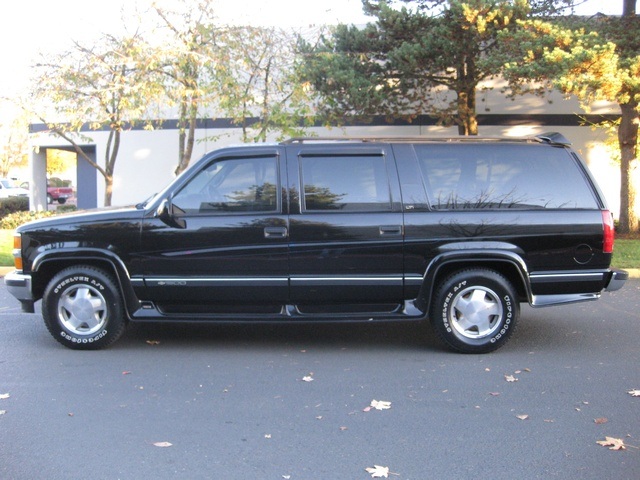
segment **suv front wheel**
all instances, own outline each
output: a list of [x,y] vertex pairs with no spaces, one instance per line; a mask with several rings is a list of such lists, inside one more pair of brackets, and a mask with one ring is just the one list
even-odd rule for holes
[[446,344],[455,350],[465,353],[485,353],[493,351],[504,345],[514,331],[519,314],[519,305],[514,287],[505,277],[493,270],[480,268],[457,271],[444,279],[437,289],[432,301],[429,318],[433,329]]
[[72,349],[97,349],[106,347],[118,339],[124,331],[126,326],[123,304],[119,290],[112,276],[100,269],[89,266],[78,266],[65,269],[55,275],[48,285],[43,296],[42,312],[45,323],[49,331],[58,342]]

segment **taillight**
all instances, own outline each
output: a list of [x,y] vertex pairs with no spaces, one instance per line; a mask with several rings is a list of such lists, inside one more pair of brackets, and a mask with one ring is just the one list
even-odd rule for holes
[[22,254],[21,243],[22,238],[20,234],[14,234],[13,249],[14,265],[17,270],[23,270]]
[[603,240],[603,253],[613,253],[615,234],[613,217],[612,213],[608,210],[602,210],[603,226],[604,231]]

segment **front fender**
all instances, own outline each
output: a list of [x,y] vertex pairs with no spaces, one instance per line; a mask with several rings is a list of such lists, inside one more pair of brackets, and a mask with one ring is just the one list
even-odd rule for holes
[[37,277],[39,272],[48,269],[57,270],[56,265],[62,265],[67,266],[73,264],[79,264],[83,263],[109,265],[115,276],[125,302],[126,309],[129,316],[139,308],[139,301],[132,287],[130,275],[126,266],[120,257],[113,252],[97,248],[81,248],[76,247],[67,249],[65,248],[41,251],[34,259],[31,265],[32,276]]

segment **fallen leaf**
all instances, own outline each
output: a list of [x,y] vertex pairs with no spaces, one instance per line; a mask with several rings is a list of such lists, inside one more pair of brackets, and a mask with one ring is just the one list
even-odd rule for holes
[[282,478],[286,480],[288,480],[292,477],[289,475],[282,475]]
[[377,466],[379,465],[374,465],[374,467],[367,467],[365,470],[369,473],[370,473],[372,478],[388,478],[389,471],[389,467]]
[[517,378],[512,375],[505,375],[505,380],[508,382],[517,382],[518,380]]
[[302,379],[303,381],[308,382],[312,382],[314,380],[312,376],[304,376]]
[[489,395],[492,396],[497,397],[495,396],[500,396],[500,392],[489,392]]
[[159,345],[160,343],[160,341],[156,340],[147,340],[146,343],[150,345]]
[[520,415],[516,415],[517,418],[521,420],[526,420],[530,417],[528,416],[530,415],[524,414]]
[[340,431],[344,431],[348,430],[348,427],[344,426],[341,426],[339,427]]
[[74,413],[73,412],[69,412],[68,415],[69,417],[73,417],[74,415]]
[[605,441],[598,441],[597,443],[603,446],[608,446],[610,450],[625,450],[626,448],[622,439],[619,439],[611,437],[605,437]]
[[602,418],[598,418],[594,419],[594,423],[600,425],[600,424],[604,424],[608,422],[608,419],[603,417]]
[[10,394],[8,393],[4,394],[0,394],[0,399],[5,399],[10,398]]
[[378,401],[374,399],[374,400],[371,401],[370,407],[380,410],[390,409],[391,407],[391,402],[387,401]]
[[265,434],[264,437],[266,439],[271,439],[272,437],[272,435],[270,434]]
[[6,414],[6,410],[0,410],[0,415],[4,415]]
[[640,389],[636,389],[628,391],[629,394],[634,397],[640,397]]
[[122,375],[129,375],[132,373],[129,371],[124,371],[123,370]]
[[173,444],[169,442],[157,442],[153,444],[154,446],[164,448],[173,446]]

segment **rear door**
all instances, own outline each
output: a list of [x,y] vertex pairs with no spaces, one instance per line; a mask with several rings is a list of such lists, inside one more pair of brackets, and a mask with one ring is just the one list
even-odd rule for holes
[[397,174],[390,148],[386,145],[303,145],[289,145],[287,152],[291,194],[290,235],[291,302],[298,305],[311,304],[364,304],[401,303],[403,294],[403,223]]

